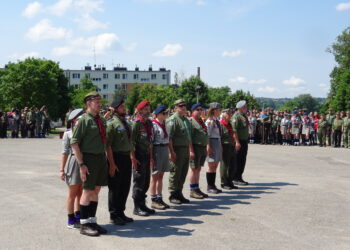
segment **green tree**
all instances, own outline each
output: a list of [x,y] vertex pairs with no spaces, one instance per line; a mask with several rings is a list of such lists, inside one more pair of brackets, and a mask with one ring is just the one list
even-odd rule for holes
[[84,77],[84,78],[81,79],[79,88],[73,89],[75,88],[71,88],[70,95],[69,93],[71,100],[71,106],[74,108],[85,108],[84,102],[84,98],[86,94],[90,93],[89,92],[95,91],[97,90],[97,86],[94,85],[91,79],[88,79]]
[[137,85],[134,85],[130,92],[126,101],[126,106],[130,114],[133,114],[136,106],[139,103],[140,99],[140,90],[141,86],[136,84]]
[[209,87],[208,92],[208,103],[217,102],[221,104],[225,108],[229,107],[230,96],[231,94],[231,89],[227,86],[223,86],[225,87]]
[[197,103],[197,101],[203,105],[209,104],[208,103],[208,87],[199,77],[191,76],[190,78],[183,81],[178,89],[178,96],[183,99],[187,102],[188,108],[192,106],[193,104]]
[[293,99],[285,103],[285,104],[281,109],[281,110],[285,110],[302,109],[307,109],[307,111],[319,111],[320,106],[319,103],[316,98],[313,97],[309,94],[301,94]]
[[15,63],[9,63],[6,68],[2,70],[0,84],[0,98],[4,104],[5,108],[14,107],[21,108],[25,106],[31,107],[34,106],[40,108],[45,104],[48,108],[50,116],[54,119],[63,118],[70,104],[70,99],[68,95],[68,82],[62,69],[60,69],[59,64],[50,60],[40,59],[28,58],[23,61],[19,61]]
[[254,96],[248,91],[249,92],[245,92],[242,90],[237,90],[237,91],[229,96],[227,102],[226,107],[229,108],[235,108],[238,101],[239,102],[241,100],[245,100],[247,103],[248,109],[258,109],[259,107],[259,106]]

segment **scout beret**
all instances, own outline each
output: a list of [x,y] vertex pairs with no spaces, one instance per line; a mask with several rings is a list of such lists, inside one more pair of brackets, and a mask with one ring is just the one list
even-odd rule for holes
[[295,110],[294,109],[293,114],[297,114],[298,112],[299,111]]
[[155,109],[154,114],[156,115],[166,110],[168,108],[164,105],[161,105],[159,106]]
[[116,108],[117,108],[122,104],[124,103],[124,98],[120,97],[117,98],[117,99],[112,102],[111,107]]
[[100,97],[99,93],[95,92],[97,91],[93,91],[91,92],[86,95],[85,95],[84,99],[84,103],[85,103],[90,100],[92,100],[96,98]]
[[182,99],[178,99],[180,100],[176,100],[174,103],[175,106],[179,106],[181,104],[186,104],[186,102]]
[[145,100],[143,101],[142,101],[138,104],[136,108],[137,110],[141,110],[142,109],[148,105],[150,105],[150,102],[146,100]]
[[246,105],[246,101],[244,100],[239,101],[236,105],[236,108],[239,109],[245,106]]
[[73,110],[69,115],[68,120],[69,121],[70,121],[77,118],[78,117],[82,114],[83,114],[84,110],[81,108]]
[[197,104],[193,104],[191,108],[191,111],[193,111],[199,107],[202,107],[200,103],[195,103]]
[[221,104],[216,102],[212,102],[214,103],[210,103],[209,106],[210,109],[220,109],[221,108]]

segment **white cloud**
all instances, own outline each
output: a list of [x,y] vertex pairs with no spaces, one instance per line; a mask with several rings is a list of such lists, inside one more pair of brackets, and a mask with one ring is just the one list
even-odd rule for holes
[[347,3],[340,3],[336,6],[336,10],[339,11],[345,11],[350,10],[350,2],[345,2]]
[[240,76],[233,78],[229,79],[229,82],[234,83],[241,84],[245,83],[246,84],[262,84],[267,82],[268,81],[264,79],[260,79],[254,80],[255,79],[250,80],[245,77],[241,76]]
[[138,45],[138,43],[136,42],[134,42],[126,46],[125,47],[124,49],[127,51],[134,51]]
[[296,76],[293,76],[288,79],[283,81],[283,84],[289,86],[299,86],[301,84],[305,83],[305,81],[303,79],[295,77]]
[[319,87],[325,92],[328,92],[330,87],[329,85],[322,83],[320,85],[319,83]]
[[278,91],[278,89],[274,87],[268,86],[264,86],[266,87],[262,87],[258,88],[258,90],[256,91],[263,93],[274,93]]
[[310,90],[305,87],[301,87],[303,86],[299,87],[292,87],[287,89],[287,92],[291,92],[295,94],[300,94],[310,92]]
[[183,48],[180,43],[179,45],[178,43],[176,44],[166,44],[163,49],[162,49],[158,51],[153,53],[153,56],[163,57],[174,56],[178,54],[179,52],[183,50]]
[[222,57],[237,57],[241,56],[243,52],[240,50],[234,50],[230,51],[225,51],[222,53]]
[[42,11],[42,5],[38,2],[31,2],[33,3],[29,3],[25,10],[22,13],[22,15],[28,18],[32,18],[34,17]]
[[43,40],[54,40],[58,39],[69,38],[70,36],[70,32],[64,28],[62,27],[55,27],[51,25],[51,21],[47,19],[43,19],[34,26],[30,28],[26,34],[26,38],[35,42]]
[[29,57],[39,57],[39,53],[34,51],[32,52],[30,52],[22,54],[18,54],[16,53],[9,56],[10,59],[15,60],[23,60]]
[[90,14],[97,11],[101,12],[104,9],[100,6],[102,5],[104,1],[102,0],[76,0],[74,1],[74,5],[77,9],[77,10],[81,11],[82,14]]
[[73,1],[74,0],[59,0],[54,4],[48,7],[48,10],[54,15],[58,16],[62,16],[72,7]]
[[55,56],[65,56],[74,54],[79,55],[90,56],[94,54],[94,48],[97,55],[106,53],[117,49],[119,45],[119,39],[117,35],[113,33],[104,33],[99,35],[86,38],[83,37],[71,40],[69,42],[66,46],[61,47],[57,47],[52,50],[52,54]]
[[82,30],[83,29],[89,31],[97,29],[105,29],[109,26],[107,25],[109,24],[101,22],[95,19],[89,14],[83,14],[82,16],[74,20],[75,21],[78,23]]

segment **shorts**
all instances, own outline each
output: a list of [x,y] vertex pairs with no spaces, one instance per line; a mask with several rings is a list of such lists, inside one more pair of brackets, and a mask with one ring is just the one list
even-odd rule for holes
[[308,127],[303,127],[302,130],[302,134],[305,135],[309,135],[311,131],[312,130]]
[[286,126],[281,126],[281,133],[282,135],[286,135],[288,131],[288,127]]
[[195,156],[196,157],[192,160],[190,160],[190,168],[193,169],[201,167],[203,167],[207,156],[207,151],[206,146],[198,145],[194,144],[193,147],[194,152]]
[[218,139],[214,138],[210,138],[209,141],[210,145],[212,149],[213,153],[212,155],[208,155],[207,157],[207,161],[210,162],[218,162],[222,161],[222,149],[221,142],[219,138]]
[[291,133],[291,134],[296,135],[296,134],[300,134],[300,129],[298,128],[293,128],[292,126]]
[[97,154],[83,153],[83,161],[86,165],[88,169],[89,173],[87,176],[87,180],[83,183],[83,189],[88,190],[94,190],[96,186],[106,186],[108,183],[108,168],[107,163],[106,156],[104,153],[100,154]]
[[154,144],[153,148],[154,166],[154,170],[152,170],[152,174],[156,174],[160,173],[169,172],[169,152],[168,147],[167,145],[161,146],[155,146]]
[[80,175],[80,169],[76,159],[74,155],[70,154],[68,157],[68,159],[65,168],[65,179],[66,183],[68,186],[77,185],[81,185],[82,183],[82,181]]

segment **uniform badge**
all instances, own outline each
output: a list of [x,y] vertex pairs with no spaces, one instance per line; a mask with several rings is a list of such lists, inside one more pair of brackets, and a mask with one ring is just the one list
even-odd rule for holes
[[172,122],[171,120],[169,123],[169,126],[173,126],[174,124],[173,120]]

